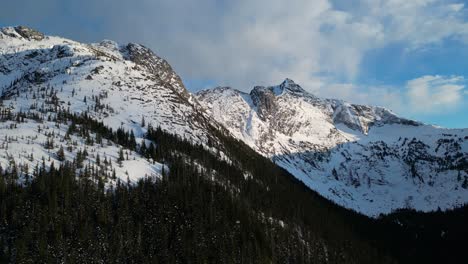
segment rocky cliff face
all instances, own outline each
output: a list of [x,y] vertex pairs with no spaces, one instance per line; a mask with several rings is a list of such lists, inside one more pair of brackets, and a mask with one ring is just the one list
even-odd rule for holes
[[285,168],[311,188],[341,205],[372,216],[382,213],[388,213],[398,208],[411,208],[426,211],[451,208],[468,202],[468,129],[442,129],[399,117],[385,108],[352,104],[338,100],[320,99],[308,93],[291,80],[286,79],[281,85],[267,87],[256,87],[248,94],[227,87],[199,92],[197,97],[215,119],[226,126],[234,135],[262,154],[269,157],[279,165]]
[[11,37],[15,38],[20,37],[29,40],[34,40],[38,41],[43,40],[45,36],[42,33],[30,28],[22,26],[18,26],[16,27],[6,27],[1,29],[2,34]]

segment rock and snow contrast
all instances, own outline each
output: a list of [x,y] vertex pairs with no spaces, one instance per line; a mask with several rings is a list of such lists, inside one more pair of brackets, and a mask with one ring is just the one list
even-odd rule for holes
[[286,169],[312,189],[338,204],[370,216],[388,213],[400,208],[411,208],[422,211],[443,210],[459,206],[468,202],[468,129],[444,129],[401,118],[385,108],[351,104],[340,100],[321,99],[307,92],[291,80],[286,79],[281,85],[267,87],[255,87],[249,94],[227,87],[220,87],[199,92],[197,96],[200,103],[205,106],[213,117],[231,131],[234,136],[246,143],[258,152],[270,158],[278,165]]
[[114,175],[109,183],[118,178],[124,181],[135,181],[144,176],[160,176],[165,167],[162,163],[147,159],[115,142],[81,130],[81,126],[70,121],[70,117],[79,115],[94,120],[115,131],[131,131],[131,137],[137,143],[146,142],[144,136],[150,125],[208,147],[216,138],[212,127],[225,131],[224,126],[234,136],[286,169],[312,189],[340,205],[373,217],[400,208],[412,208],[425,211],[452,208],[468,202],[468,129],[443,129],[399,117],[384,108],[350,104],[342,101],[320,99],[308,93],[288,78],[281,85],[270,87],[256,87],[248,94],[229,88],[218,88],[193,95],[186,90],[181,80],[168,63],[143,46],[135,44],[120,45],[110,40],[88,45],[59,37],[48,36],[26,27],[7,27],[0,30],[0,170],[17,168],[23,176],[41,164],[45,166],[57,165],[66,160],[80,161],[82,174],[89,170],[103,170],[105,174]]
[[[56,166],[61,162],[56,154],[63,147],[66,159],[72,160],[86,152],[84,163],[93,166],[104,161],[115,162],[122,147],[114,142],[96,139],[96,135],[78,135],[70,134],[70,122],[59,119],[64,114],[84,114],[114,130],[132,131],[136,141],[141,143],[148,126],[159,127],[164,130],[197,143],[205,143],[210,137],[207,127],[213,125],[200,110],[200,106],[193,97],[184,87],[178,75],[173,71],[168,63],[143,46],[136,44],[119,45],[111,41],[104,41],[94,44],[84,44],[59,37],[48,36],[31,29],[19,26],[0,29],[0,165],[5,169],[14,164],[18,167],[34,168],[38,163],[48,166],[54,162]],[[124,150],[127,157],[120,166],[113,166],[116,176],[124,180],[134,181],[141,177],[160,174],[162,165],[156,162],[148,161],[132,151]],[[19,122],[8,120],[9,115],[20,113],[25,117]],[[87,144],[88,140],[100,144]]]

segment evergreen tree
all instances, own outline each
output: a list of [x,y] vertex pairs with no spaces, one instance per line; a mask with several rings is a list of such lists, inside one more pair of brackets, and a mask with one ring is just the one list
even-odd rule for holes
[[65,155],[63,146],[60,146],[59,150],[57,152],[57,157],[59,161],[64,161],[65,159]]
[[124,155],[123,148],[120,148],[119,152],[119,156],[117,161],[119,166],[122,167],[123,162],[125,159]]

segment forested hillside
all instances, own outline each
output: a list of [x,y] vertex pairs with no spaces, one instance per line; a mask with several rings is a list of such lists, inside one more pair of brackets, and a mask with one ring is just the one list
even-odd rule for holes
[[[467,219],[467,209],[462,209],[447,213],[424,214],[412,212],[403,212],[375,220],[341,208],[317,195],[285,171],[236,140],[219,134],[223,141],[217,143],[229,157],[221,160],[216,154],[157,128],[150,128],[146,136],[151,144],[134,144],[129,133],[118,133],[85,116],[71,115],[66,118],[76,129],[76,133],[92,134],[99,138],[114,140],[125,147],[125,151],[133,150],[150,159],[154,159],[167,165],[167,171],[163,170],[162,177],[147,177],[134,184],[118,180],[115,186],[105,189],[106,175],[102,173],[106,163],[118,164],[125,156],[104,162],[98,167],[85,168],[84,174],[75,174],[80,161],[67,161],[47,169],[40,164],[30,169],[32,177],[21,184],[17,182],[18,169],[11,171],[2,170],[0,184],[0,235],[2,259],[6,262],[29,263],[64,261],[68,263],[81,262],[160,263],[230,263],[374,263],[411,262],[421,260],[431,261],[463,257],[462,247],[466,239],[467,229],[463,219]],[[18,120],[18,116],[11,116],[11,120]]]
[[[143,46],[135,44],[120,45],[111,41],[85,44],[62,38],[49,36],[25,27],[0,28],[0,183],[0,262],[11,263],[417,263],[454,263],[467,259],[463,247],[467,241],[467,208],[427,213],[401,211],[389,215],[372,218],[338,205],[322,196],[270,159],[234,137],[232,132],[214,119],[195,97],[186,90],[180,78],[165,61]],[[466,176],[460,173],[455,181],[458,193],[463,193]],[[466,171],[464,155],[454,155],[458,171]],[[441,142],[440,150],[454,147],[460,151],[458,141]],[[454,168],[445,166],[452,178]],[[385,152],[385,148],[376,148],[376,153]],[[424,179],[432,175],[419,175]]]
[[[357,236],[348,224],[340,216],[338,207],[313,194],[285,172],[241,143],[224,136],[224,151],[228,153],[230,162],[220,159],[217,155],[187,141],[157,129],[149,129],[147,137],[152,143],[148,145],[133,144],[130,136],[119,136],[101,123],[84,116],[73,115],[68,118],[77,131],[72,133],[93,134],[97,137],[112,140],[151,159],[167,164],[167,172],[163,170],[161,178],[148,177],[134,184],[118,180],[115,186],[105,188],[107,175],[103,169],[107,165],[103,162],[99,166],[84,167],[84,173],[77,176],[75,172],[81,165],[79,160],[69,161],[54,165],[47,169],[41,163],[31,169],[32,177],[20,185],[17,181],[18,172],[25,168],[15,168],[10,171],[2,171],[1,189],[1,238],[3,258],[16,262],[47,262],[55,260],[93,262],[100,259],[106,262],[150,262],[156,260],[163,262],[218,262],[222,258],[227,263],[291,262],[300,263],[328,262],[339,263],[344,261],[358,263],[369,262],[387,255]],[[118,166],[120,158],[108,162]]]

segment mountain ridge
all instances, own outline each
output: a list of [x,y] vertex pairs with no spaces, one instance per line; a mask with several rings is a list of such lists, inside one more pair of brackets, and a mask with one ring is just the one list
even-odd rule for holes
[[[389,110],[381,107],[351,104],[342,100],[330,99],[321,99],[308,93],[289,78],[279,85],[266,87],[256,86],[248,94],[229,88],[218,88],[199,92],[195,95],[217,121],[225,125],[235,137],[243,141],[260,153],[270,158],[318,192],[341,205],[375,217],[382,213],[388,213],[400,208],[412,208],[417,210],[430,211],[440,208],[447,209],[465,204],[468,200],[466,186],[468,151],[468,129],[444,129],[399,117]],[[453,198],[445,192],[457,193]],[[440,153],[444,147],[446,153]],[[364,191],[364,185],[370,186]]]
[[[9,27],[0,29],[0,82],[4,110],[18,112],[36,112],[44,116],[49,109],[86,113],[114,129],[121,129],[134,132],[137,141],[141,142],[148,127],[142,126],[143,120],[150,125],[156,123],[164,130],[208,147],[218,141],[212,131],[212,126],[241,140],[261,154],[271,159],[327,198],[345,207],[374,216],[401,208],[411,208],[428,211],[439,208],[448,209],[468,202],[464,187],[467,176],[466,130],[444,130],[400,117],[385,108],[351,104],[341,100],[317,98],[289,79],[285,79],[281,84],[267,87],[255,86],[249,94],[226,87],[203,91],[193,95],[186,90],[180,78],[167,62],[142,45],[132,43],[121,45],[108,40],[93,44],[84,44],[58,37],[52,37],[24,27]],[[23,155],[29,141],[11,142],[12,146],[19,145],[16,150],[0,157],[8,165],[9,156]],[[45,154],[42,145],[48,136],[43,134],[37,144],[38,157],[30,161],[25,155],[20,162],[32,166]],[[12,133],[31,137],[36,133],[30,124]],[[146,163],[144,171],[159,174],[158,170]],[[59,140],[63,140],[66,130],[59,131]],[[121,178],[127,178],[125,171],[117,171]],[[113,148],[110,153],[117,155],[119,149]],[[2,130],[8,135],[13,131]],[[453,131],[455,135],[447,136]]]
[[[334,103],[311,96],[307,100],[297,101],[306,93],[290,80],[272,90],[260,86],[252,95],[221,88],[222,100],[209,102],[187,92],[170,65],[148,49],[138,44],[121,45],[109,40],[88,44],[51,36],[23,27],[0,29],[0,262],[65,262],[148,263],[159,262],[230,263],[376,263],[455,262],[465,257],[467,206],[445,212],[422,213],[411,210],[403,210],[375,218],[365,216],[392,209],[388,207],[366,212],[342,202],[360,198],[345,196],[341,200],[313,187],[305,180],[335,180],[335,186],[367,191],[360,186],[367,184],[366,178],[347,177],[339,167],[334,175],[319,175],[332,158],[355,161],[360,165],[372,160],[374,168],[383,168],[381,163],[391,157],[405,158],[414,165],[412,183],[403,182],[405,186],[432,179],[417,174],[421,165],[431,165],[434,160],[451,167],[464,158],[464,142],[449,136],[443,137],[434,150],[426,139],[395,139],[402,153],[390,153],[392,136],[385,132],[386,125],[379,126],[371,122],[375,117],[357,118],[356,113],[373,114],[369,109],[355,109],[345,105],[340,111],[351,110],[349,123],[355,130],[335,121],[347,120],[346,116],[334,118]],[[370,189],[389,190],[390,186],[372,178]],[[413,135],[414,129],[431,127],[393,124]],[[354,163],[344,163],[346,170],[354,173]],[[428,164],[415,163],[427,153]],[[440,158],[446,151],[453,160],[444,161]],[[467,166],[458,163],[460,172]],[[237,130],[232,124],[244,124]],[[326,152],[340,147],[340,152]]]
[[[162,129],[197,143],[206,145],[210,142],[217,142],[216,137],[212,132],[212,128],[223,129],[207,115],[195,99],[185,88],[180,78],[167,62],[142,45],[133,43],[120,45],[112,41],[106,40],[99,43],[85,44],[59,37],[48,36],[29,28],[20,26],[0,28],[0,110],[11,113],[23,113],[49,119],[50,124],[42,124],[35,121],[19,125],[17,129],[10,130],[6,125],[0,131],[4,135],[11,137],[9,151],[0,154],[0,164],[8,168],[10,156],[20,156],[18,163],[32,167],[44,157],[50,156],[50,150],[43,150],[44,141],[54,138],[59,144],[55,144],[53,151],[71,144],[66,138],[68,123],[57,129],[51,122],[58,117],[58,112],[86,114],[115,130],[132,131],[138,143],[144,141],[144,136],[150,126],[156,125]],[[162,166],[158,163],[152,164],[133,152],[135,160],[131,162],[123,162],[134,169],[128,171],[116,167],[118,178],[125,180],[128,176],[133,182],[147,174],[160,175]],[[94,149],[93,155],[118,156],[119,149],[114,146]],[[71,158],[76,157],[78,149],[87,148],[82,139],[72,138],[83,144],[64,153]],[[96,165],[96,159],[91,157],[86,160]],[[35,157],[31,158],[26,153],[32,151]],[[56,157],[46,163],[58,162]],[[47,131],[55,136],[49,136],[43,132]]]
[[[41,39],[26,39],[10,27],[13,36],[0,33],[0,149],[0,262],[9,261],[13,263],[62,261],[123,263],[168,262],[195,262],[254,263],[258,261],[312,263],[345,260],[368,264],[374,259],[385,259],[387,263],[393,263],[394,257],[379,252],[375,246],[357,236],[343,216],[349,214],[361,219],[370,220],[333,204],[305,187],[288,173],[231,136],[227,130],[208,115],[193,95],[185,92],[179,77],[163,62],[141,46],[122,46],[108,40],[95,44],[85,44],[57,37],[45,36]],[[362,249],[370,253],[363,256],[355,253]],[[320,222],[318,215],[334,222]],[[296,201],[294,207],[289,206],[290,199]],[[129,49],[139,56],[129,56]]]

